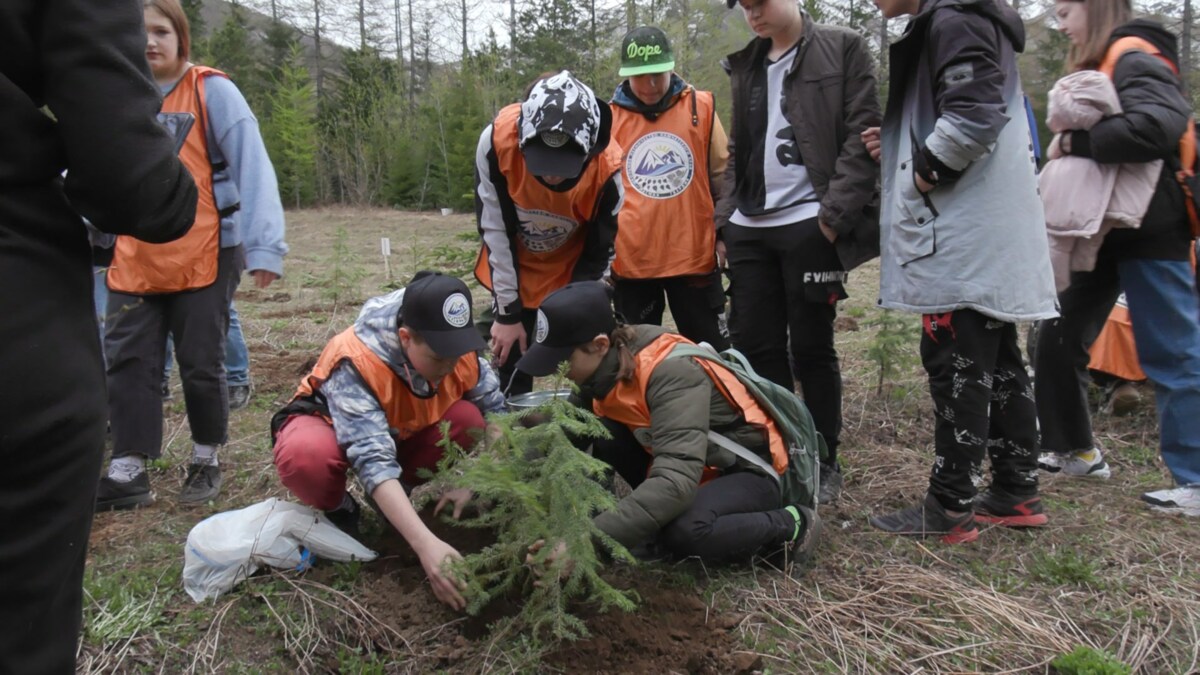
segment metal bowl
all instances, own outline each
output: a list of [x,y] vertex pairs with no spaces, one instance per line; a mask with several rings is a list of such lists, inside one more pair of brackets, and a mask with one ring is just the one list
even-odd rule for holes
[[510,396],[506,402],[509,409],[513,411],[527,410],[536,408],[555,399],[566,399],[571,393],[571,389],[560,389],[558,390],[549,390],[537,391]]

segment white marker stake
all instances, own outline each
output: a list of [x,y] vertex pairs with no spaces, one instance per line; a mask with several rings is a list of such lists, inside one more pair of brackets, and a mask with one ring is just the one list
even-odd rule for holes
[[385,267],[385,272],[388,279],[391,279],[389,258],[391,254],[390,247],[390,238],[384,237],[381,240],[381,249]]

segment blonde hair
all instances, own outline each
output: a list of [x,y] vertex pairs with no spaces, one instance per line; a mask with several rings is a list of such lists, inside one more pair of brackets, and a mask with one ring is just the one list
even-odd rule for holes
[[177,56],[185,62],[190,59],[190,26],[186,13],[178,0],[143,0],[144,9],[154,9],[164,16],[172,25],[178,37],[179,47]]
[[1084,6],[1087,24],[1086,35],[1081,45],[1072,44],[1067,54],[1067,67],[1071,72],[1088,69],[1096,69],[1104,59],[1114,30],[1132,19],[1132,11],[1128,0],[1066,0],[1070,2],[1081,2]]

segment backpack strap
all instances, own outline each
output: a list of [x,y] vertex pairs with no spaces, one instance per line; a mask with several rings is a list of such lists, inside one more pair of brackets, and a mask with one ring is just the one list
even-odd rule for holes
[[714,431],[710,430],[707,435],[708,439],[715,444],[733,453],[740,458],[753,464],[761,470],[775,479],[782,489],[782,479],[775,469],[762,458],[740,444],[725,436]]

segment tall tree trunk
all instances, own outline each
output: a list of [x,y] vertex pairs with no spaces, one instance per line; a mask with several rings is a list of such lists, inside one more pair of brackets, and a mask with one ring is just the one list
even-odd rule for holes
[[316,77],[315,79],[318,104],[319,107],[323,103],[324,81],[324,73],[322,55],[321,30],[321,0],[313,0],[314,24],[314,29],[313,33]]
[[408,24],[409,46],[410,57],[409,64],[409,83],[408,100],[410,109],[412,109],[415,103],[416,77],[415,38],[413,14],[413,0],[408,0],[407,11],[408,9]]
[[637,9],[635,0],[626,0],[625,7],[627,27],[627,30],[632,30],[638,26],[637,17]]
[[400,0],[394,0],[394,30],[396,59],[399,67],[399,71],[403,73],[404,65],[403,42],[403,32],[401,8]]
[[468,32],[468,5],[467,0],[460,0],[461,18],[461,23],[462,61],[465,62],[469,55]]
[[888,75],[888,54],[889,50],[888,19],[880,15],[879,50],[879,73],[877,79],[881,82],[886,82]]
[[365,51],[367,48],[367,36],[365,16],[365,0],[358,0],[358,21],[360,36],[360,51]]
[[1193,71],[1192,48],[1192,38],[1194,19],[1192,0],[1184,0],[1183,11],[1183,23],[1181,31],[1181,45],[1182,49],[1181,70],[1185,91],[1189,91],[1189,86]]
[[270,6],[272,18],[275,23],[279,23],[279,18],[277,4],[277,0],[271,0]]
[[597,71],[596,67],[598,46],[596,23],[596,0],[588,0],[590,28],[589,26],[590,37],[589,60],[589,81],[593,83],[596,79]]

